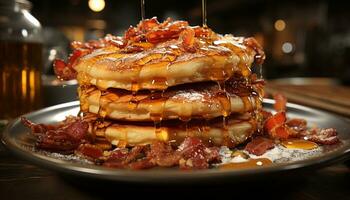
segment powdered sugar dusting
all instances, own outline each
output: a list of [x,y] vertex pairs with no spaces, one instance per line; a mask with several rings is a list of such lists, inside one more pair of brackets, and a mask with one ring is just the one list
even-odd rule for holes
[[204,94],[197,92],[193,90],[191,91],[183,92],[181,91],[176,93],[172,98],[175,99],[179,99],[187,101],[199,101],[204,99]]
[[[292,149],[286,148],[283,146],[279,144],[277,144],[273,149],[269,150],[265,153],[263,155],[259,156],[254,155],[244,150],[241,152],[246,154],[251,158],[255,159],[260,158],[266,158],[270,160],[274,163],[289,163],[297,161],[309,159],[320,155],[323,153],[323,149],[321,145],[315,149],[310,150],[296,149]],[[243,156],[238,156],[232,157],[232,153],[234,152],[225,146],[224,146],[220,148],[220,152],[219,152],[222,158],[222,164],[232,163],[243,162],[247,161],[249,158],[248,159],[241,157]]]
[[80,156],[78,156],[74,154],[63,154],[59,153],[51,152],[46,151],[37,149],[35,147],[31,147],[25,146],[23,147],[31,151],[39,154],[42,155],[52,158],[60,160],[68,161],[70,162],[84,164],[89,164],[93,165],[95,164],[91,161],[84,158]]

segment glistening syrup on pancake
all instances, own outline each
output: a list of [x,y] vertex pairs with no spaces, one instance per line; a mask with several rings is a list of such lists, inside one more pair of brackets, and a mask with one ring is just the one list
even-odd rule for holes
[[[255,109],[260,106],[259,102],[253,102],[257,100],[254,95],[258,95],[253,90],[248,92],[237,88],[241,87],[240,84],[236,85],[228,84],[221,83],[221,88],[226,90],[227,94],[222,90],[218,90],[218,86],[214,83],[198,84],[198,87],[194,85],[193,89],[188,89],[192,86],[182,86],[177,89],[167,90],[163,92],[157,91],[140,91],[132,97],[132,92],[130,92],[118,89],[109,89],[106,91],[100,91],[92,86],[87,88],[83,86],[80,90],[80,97],[83,111],[89,111],[97,114],[99,113],[87,108],[92,107],[100,107],[107,111],[107,117],[116,117],[116,113],[125,112],[123,104],[128,108],[128,112],[137,114],[138,113],[146,111],[150,113],[157,112],[159,116],[159,110],[162,109],[162,115],[164,116],[164,110],[166,107],[165,120],[170,115],[174,114],[175,110],[177,115],[184,118],[212,118],[213,115],[207,112],[210,111],[220,115],[228,115],[232,112],[230,104],[232,104],[232,108],[234,112],[245,112],[244,106],[244,104],[240,105],[242,101],[242,97],[236,96],[236,94],[248,95],[250,94],[254,96],[247,98],[249,105],[245,107],[249,109]],[[194,110],[192,111],[190,104],[196,104],[196,102],[200,103],[206,111]],[[175,104],[184,105],[181,109],[172,110],[174,102],[179,102]],[[172,104],[166,104],[167,108],[164,103],[168,101]],[[94,93],[102,93],[102,97]],[[204,87],[207,89],[200,89],[200,87]],[[154,121],[150,117],[148,120]],[[130,101],[133,97],[134,101]],[[95,104],[96,101],[100,103]]]

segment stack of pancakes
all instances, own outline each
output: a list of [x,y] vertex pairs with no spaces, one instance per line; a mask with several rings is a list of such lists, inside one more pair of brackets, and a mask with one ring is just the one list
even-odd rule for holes
[[75,62],[74,66],[79,84],[79,96],[81,104],[81,110],[84,114],[85,119],[91,122],[90,131],[97,138],[104,139],[114,145],[122,147],[148,144],[156,140],[173,142],[179,145],[186,137],[194,136],[214,145],[225,145],[231,147],[243,142],[259,129],[263,82],[251,72],[251,66],[255,63],[261,64],[264,58],[262,50],[253,38],[240,38],[229,35],[224,36],[211,32],[211,37],[194,37],[198,44],[195,49],[189,50],[183,47],[183,38],[172,38],[155,43],[144,41],[139,43],[144,49],[131,52],[123,50],[119,47],[110,45],[92,51]]

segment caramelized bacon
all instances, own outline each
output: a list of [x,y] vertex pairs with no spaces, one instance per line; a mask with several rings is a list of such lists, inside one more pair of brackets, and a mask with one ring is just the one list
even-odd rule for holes
[[156,141],[151,144],[151,149],[148,156],[152,161],[154,163],[158,165],[158,166],[169,167],[174,166],[178,164],[181,157],[180,152],[176,151],[174,151],[170,145],[164,142],[158,141]]
[[147,169],[157,166],[148,158],[145,158],[141,159],[135,162],[133,162],[129,164],[129,168],[135,170]]
[[177,38],[179,33],[174,31],[166,30],[154,30],[156,31],[147,32],[145,35],[146,40],[149,42],[154,44],[169,40],[170,39],[172,39]]
[[103,151],[101,149],[94,145],[88,144],[81,144],[77,149],[75,153],[79,155],[81,155],[85,157],[90,158],[94,160],[96,160],[100,159],[103,155]]
[[149,31],[159,26],[160,23],[158,21],[156,17],[154,17],[150,19],[146,19],[142,21],[141,20],[137,27],[140,31],[145,32]]
[[66,62],[60,59],[55,59],[53,64],[55,73],[59,79],[64,80],[68,80],[75,79],[77,75],[77,73],[73,67],[74,63],[81,57],[92,52],[93,50],[105,47],[111,45],[115,46],[119,48],[123,48],[126,46],[126,42],[120,37],[108,34],[105,36],[106,37],[99,40],[92,40],[88,42],[82,43],[83,42],[73,41],[71,44],[71,48],[73,49],[73,53],[69,56],[68,61]]
[[[211,45],[215,39],[221,37],[206,27],[201,27],[197,26],[193,27],[189,26],[188,21],[174,21],[169,18],[162,23],[158,22],[157,18],[153,16],[153,18],[140,21],[136,27],[130,26],[122,37],[107,35],[105,37],[98,40],[92,40],[84,43],[80,42],[72,42],[70,47],[74,50],[67,62],[58,59],[54,61],[54,66],[55,72],[60,79],[67,80],[76,78],[77,74],[74,68],[76,62],[81,57],[97,49],[113,46],[116,47],[115,52],[122,53],[135,53],[144,51],[162,42],[171,41],[177,44],[180,43],[183,48],[181,50],[193,53],[200,49],[206,49],[204,48],[199,48],[202,46]],[[261,64],[265,58],[260,45],[252,38],[247,38],[242,42],[247,46],[257,52],[256,58],[257,62]],[[149,46],[138,45],[144,43],[152,44]],[[228,49],[226,53],[230,52]]]
[[262,64],[264,61],[266,57],[264,51],[263,52],[261,45],[254,39],[256,38],[251,37],[249,38],[245,38],[244,40],[244,44],[250,47],[255,50],[256,53],[255,58],[255,62],[258,64]]
[[106,160],[103,164],[104,166],[114,168],[125,168],[125,163],[124,161],[128,155],[129,151],[129,150],[125,148],[120,148],[122,149],[116,149],[112,151]]
[[138,27],[133,27],[131,26],[126,32],[124,36],[124,38],[128,40],[130,44],[134,42],[146,41],[155,44],[172,39],[178,38],[180,34],[185,28],[189,26],[187,21],[174,21],[174,22],[169,18],[162,23],[159,23],[156,17],[152,17],[154,18],[144,20],[140,22],[137,26]]
[[126,32],[125,31],[124,38],[127,40],[132,40],[137,42],[141,40],[141,37],[136,37],[142,34],[141,33],[136,27],[130,26]]
[[209,168],[209,163],[216,162],[220,160],[219,152],[219,148],[207,148],[202,141],[198,138],[193,137],[189,137],[184,140],[184,142],[179,146],[179,150],[181,154],[180,164],[179,162],[179,164],[181,169],[192,169],[190,168],[199,169],[204,169]]
[[303,119],[296,118],[292,118],[294,119],[291,119],[286,122],[286,126],[287,126],[292,130],[293,136],[297,136],[298,135],[303,131],[307,130],[307,121]]
[[58,152],[69,153],[73,152],[79,145],[86,142],[87,138],[88,124],[84,122],[79,118],[68,118],[62,123],[56,126],[49,125],[37,124],[33,123],[22,116],[21,120],[24,125],[31,129],[33,134],[37,137],[36,147],[46,150]]
[[186,138],[184,142],[180,145],[178,150],[173,149],[170,143],[160,141],[156,141],[151,144],[149,148],[146,146],[135,146],[129,151],[126,149],[118,149],[112,152],[103,164],[104,166],[117,168],[145,169],[157,166],[166,167],[170,167],[180,165],[180,168],[185,169],[195,168],[196,169],[203,169],[208,168],[210,163],[220,161],[219,148],[213,147],[209,148],[204,145],[200,139],[196,138]]
[[264,127],[267,132],[270,132],[275,128],[282,125],[286,122],[286,116],[285,112],[279,112],[269,117],[265,122],[265,123]]
[[286,119],[286,115],[284,111],[280,111],[282,112],[277,112],[276,114],[269,117],[267,119],[265,122],[264,126],[264,130],[273,138],[283,139],[287,139],[291,134],[289,128],[285,125]]
[[137,160],[139,158],[141,158],[145,156],[146,152],[146,151],[150,150],[145,146],[136,146],[134,147],[130,150],[128,154],[125,158],[123,162],[126,164],[130,163]]
[[39,136],[46,132],[50,130],[54,130],[56,127],[57,126],[42,124],[36,124],[32,122],[24,117],[23,118],[22,116],[21,121],[26,127],[30,128],[33,135],[38,136]]
[[75,79],[77,75],[77,72],[69,65],[62,60],[60,59],[55,59],[54,62],[53,67],[54,65],[54,71],[57,77],[62,80],[68,80]]
[[273,97],[275,101],[274,107],[275,111],[279,112],[282,111],[286,111],[287,98],[281,93],[277,93],[273,95]]
[[182,45],[184,49],[190,52],[194,52],[196,51],[195,44],[195,33],[193,29],[192,28],[188,28],[184,30],[183,30],[180,35],[180,39],[182,40]]
[[192,27],[195,32],[195,36],[197,37],[201,37],[205,38],[210,37],[211,33],[212,33],[210,29],[209,28],[205,28],[198,26],[194,26],[196,27]]
[[252,154],[259,156],[264,154],[267,150],[274,148],[274,142],[270,139],[262,137],[256,137],[250,142],[246,145],[245,150]]
[[261,112],[263,119],[263,121],[265,121],[274,114],[271,113],[271,112],[264,110],[261,111]]
[[326,145],[330,145],[338,143],[340,141],[337,135],[337,133],[336,129],[332,128],[320,129],[322,128],[313,128],[313,129],[305,131],[301,133],[301,136],[304,136],[304,139],[320,144]]

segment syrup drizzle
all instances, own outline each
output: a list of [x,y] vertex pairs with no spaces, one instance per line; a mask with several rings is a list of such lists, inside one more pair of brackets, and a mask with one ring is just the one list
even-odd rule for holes
[[145,0],[140,0],[141,10],[141,19],[144,20],[145,18]]
[[205,28],[207,28],[207,13],[206,2],[207,4],[206,0],[202,0],[202,26]]
[[231,163],[224,164],[219,166],[219,169],[225,170],[238,169],[243,169],[255,167],[261,167],[266,166],[272,164],[272,161],[266,158],[260,158],[256,159],[250,159],[245,162]]
[[285,147],[291,149],[297,149],[310,150],[315,149],[319,146],[317,144],[311,141],[309,141],[301,139],[291,139],[283,141],[282,142],[281,144]]

